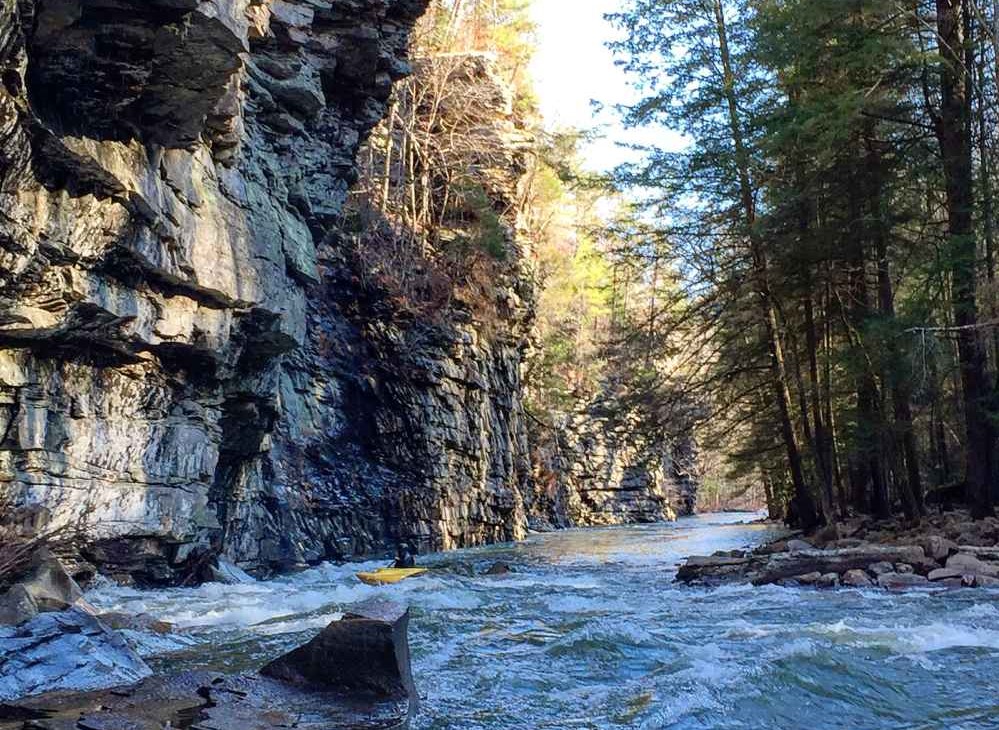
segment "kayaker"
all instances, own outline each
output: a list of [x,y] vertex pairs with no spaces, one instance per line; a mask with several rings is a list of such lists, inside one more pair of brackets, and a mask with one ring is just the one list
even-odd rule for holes
[[410,546],[406,543],[401,543],[397,546],[396,559],[393,567],[399,569],[408,569],[415,568],[416,563],[415,558],[410,550]]

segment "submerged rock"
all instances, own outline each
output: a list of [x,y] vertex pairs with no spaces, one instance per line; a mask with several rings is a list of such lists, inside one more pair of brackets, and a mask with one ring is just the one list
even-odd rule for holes
[[117,630],[125,630],[163,634],[170,634],[174,629],[173,624],[158,619],[151,615],[143,613],[133,615],[119,612],[99,613],[98,618],[108,627]]

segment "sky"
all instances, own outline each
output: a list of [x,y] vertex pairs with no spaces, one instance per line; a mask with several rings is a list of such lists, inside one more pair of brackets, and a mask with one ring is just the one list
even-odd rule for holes
[[[595,171],[607,171],[622,162],[635,158],[635,153],[618,146],[617,142],[639,143],[676,137],[665,130],[625,130],[613,110],[614,105],[633,102],[636,98],[627,76],[614,62],[614,56],[604,44],[616,36],[617,30],[604,19],[604,14],[616,11],[624,0],[534,0],[531,13],[538,26],[538,47],[531,70],[546,122],[549,127],[568,126],[584,129],[601,128],[606,138],[583,148],[584,165]],[[591,98],[604,104],[606,111],[596,118],[591,107]]]

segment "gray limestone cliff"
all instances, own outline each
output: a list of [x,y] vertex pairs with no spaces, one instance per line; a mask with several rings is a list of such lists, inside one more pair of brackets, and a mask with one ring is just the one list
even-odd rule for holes
[[[404,537],[427,549],[447,549],[523,537],[530,521],[564,522],[535,491],[521,391],[523,362],[530,345],[533,282],[514,213],[503,224],[509,256],[491,273],[489,322],[458,296],[433,320],[404,314],[358,257],[344,228],[345,202],[358,174],[357,151],[385,114],[394,83],[412,71],[406,59],[409,32],[426,0],[0,0],[0,496],[32,511],[36,526],[86,525],[85,560],[106,573],[146,585],[194,579],[218,553],[261,574],[382,550]],[[511,142],[504,165],[484,187],[493,207],[509,211],[524,169],[509,101],[497,92],[492,124],[483,132]],[[653,508],[638,517],[669,516]]]

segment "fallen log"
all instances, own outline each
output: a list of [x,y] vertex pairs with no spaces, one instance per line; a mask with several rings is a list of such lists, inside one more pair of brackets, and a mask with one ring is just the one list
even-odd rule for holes
[[830,550],[806,550],[790,553],[775,554],[770,557],[760,574],[752,578],[753,585],[767,585],[813,572],[842,574],[850,570],[865,568],[874,563],[883,562],[907,564],[919,568],[929,569],[936,566],[935,562],[927,558],[922,547],[916,546],[865,546]]

